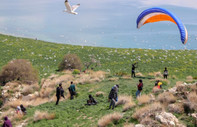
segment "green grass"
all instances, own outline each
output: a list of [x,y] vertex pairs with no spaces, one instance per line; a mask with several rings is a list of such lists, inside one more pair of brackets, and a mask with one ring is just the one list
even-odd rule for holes
[[[106,114],[108,114],[114,112],[113,110],[108,110],[109,102],[107,102],[108,98],[108,94],[111,88],[114,84],[119,84],[120,88],[118,94],[121,95],[123,94],[128,95],[132,95],[135,100],[135,93],[137,88],[136,85],[138,82],[139,78],[135,78],[137,79],[129,80],[121,79],[117,81],[113,82],[109,81],[106,80],[100,83],[93,84],[77,85],[78,89],[77,90],[79,94],[79,96],[73,100],[64,101],[59,104],[58,106],[55,106],[55,102],[53,103],[48,103],[35,107],[28,109],[28,114],[27,112],[29,118],[33,118],[33,115],[36,110],[47,111],[56,114],[56,118],[53,120],[42,120],[36,123],[32,122],[27,126],[30,127],[52,126],[58,127],[75,126],[75,124],[77,124],[84,127],[91,126],[97,126],[97,123],[100,118]],[[144,88],[142,94],[146,94],[150,93],[154,85],[154,82],[152,82],[148,79],[144,79]],[[119,121],[116,125],[117,126],[122,127],[127,120],[132,120],[131,116],[134,111],[134,109],[126,112],[125,113],[123,119]],[[95,98],[98,102],[98,104],[97,105],[89,106],[85,106],[89,94],[92,94]],[[97,97],[95,97],[95,95],[97,91],[103,91],[105,94],[105,96]],[[122,112],[122,106],[117,106],[114,111]],[[87,92],[90,88],[96,88],[91,92]],[[173,85],[169,85],[164,87],[167,89]],[[174,84],[175,80],[171,80],[172,84]],[[87,119],[91,117],[93,118],[91,119]],[[111,124],[112,127],[115,124]],[[133,122],[135,121],[137,123],[136,119]]]
[[[16,37],[4,35],[0,35],[0,69],[11,60],[16,59],[27,59],[31,61],[33,65],[39,72],[40,79],[48,76],[53,73],[60,73],[56,72],[58,65],[61,61],[64,55],[70,53],[75,53],[81,58],[82,62],[90,61],[90,55],[93,55],[100,60],[101,66],[94,69],[97,70],[110,71],[112,75],[119,72],[129,74],[131,70],[131,64],[135,62],[139,63],[137,71],[146,75],[150,72],[155,72],[159,71],[163,72],[164,67],[168,67],[168,69],[170,76],[175,75],[179,79],[174,79],[170,78],[170,84],[163,85],[163,89],[167,89],[173,86],[177,80],[184,80],[186,76],[190,75],[197,78],[197,74],[195,70],[197,70],[197,50],[159,50],[137,49],[121,49],[113,48],[78,46],[52,43],[36,40]],[[132,95],[135,99],[136,85],[138,83],[139,77],[131,80],[121,79],[117,81],[110,81],[106,80],[100,83],[92,84],[78,85],[77,91],[79,95],[76,99],[60,102],[59,106],[55,106],[55,103],[46,103],[42,105],[34,107],[29,107],[27,110],[27,114],[24,119],[26,118],[30,118],[28,127],[68,127],[77,125],[86,127],[89,126],[96,126],[99,119],[106,114],[115,112],[111,110],[107,110],[109,105],[107,101],[108,94],[112,86],[116,84],[120,84],[119,94]],[[33,115],[36,110],[46,111],[57,114],[55,120],[43,120],[33,123]],[[134,111],[134,109],[125,112],[123,119],[117,123],[108,125],[111,126],[115,126],[122,127],[126,121],[134,123],[138,122],[131,117]],[[155,82],[150,81],[151,77],[144,76],[143,80],[144,84],[143,94],[147,94],[151,92]],[[94,106],[85,106],[86,100],[91,93],[99,103]],[[101,97],[95,97],[96,91],[101,91],[105,92],[105,96]],[[122,112],[122,106],[117,106],[114,111]],[[90,88],[96,88],[91,92],[87,92]],[[188,122],[188,117],[186,123]]]
[[194,76],[192,77],[197,77],[197,73],[193,70],[197,70],[197,50],[159,50],[137,49],[131,49],[109,48],[99,47],[77,46],[69,45],[52,43],[36,40],[16,37],[4,35],[0,35],[0,69],[12,59],[26,59],[30,60],[35,68],[38,69],[41,78],[48,76],[52,73],[56,73],[56,71],[60,62],[65,54],[72,53],[77,54],[81,58],[82,62],[90,61],[90,55],[94,55],[96,59],[99,59],[101,63],[100,67],[95,68],[95,70],[100,70],[109,71],[112,73],[122,72],[127,73],[131,73],[131,64],[135,62],[139,63],[137,70],[138,71],[144,74],[148,74],[150,72],[154,72],[159,71],[163,72],[164,67],[168,67],[169,72],[170,76],[175,75],[180,78],[184,78],[189,75]]

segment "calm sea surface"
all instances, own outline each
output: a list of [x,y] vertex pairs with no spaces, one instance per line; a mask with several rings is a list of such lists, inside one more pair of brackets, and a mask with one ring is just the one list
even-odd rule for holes
[[189,39],[185,46],[181,43],[179,30],[176,25],[170,22],[163,22],[147,24],[139,29],[136,28],[136,20],[139,14],[145,9],[152,7],[151,5],[146,5],[135,0],[124,0],[120,1],[114,0],[93,0],[73,0],[69,3],[74,4],[80,3],[82,5],[77,9],[78,15],[72,15],[62,12],[65,8],[64,4],[64,0],[41,0],[37,1],[19,0],[1,0],[0,7],[0,33],[13,35],[16,36],[29,37],[52,42],[79,45],[98,46],[120,48],[137,48],[160,49],[197,49],[197,9],[193,8],[168,5],[158,5],[169,10],[178,16],[188,29]]

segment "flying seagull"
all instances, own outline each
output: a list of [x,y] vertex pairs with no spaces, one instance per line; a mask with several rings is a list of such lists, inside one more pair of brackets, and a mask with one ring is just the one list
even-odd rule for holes
[[65,3],[66,9],[63,11],[71,14],[77,15],[78,13],[74,11],[80,6],[80,4],[74,5],[71,7],[68,1],[69,0],[65,0]]

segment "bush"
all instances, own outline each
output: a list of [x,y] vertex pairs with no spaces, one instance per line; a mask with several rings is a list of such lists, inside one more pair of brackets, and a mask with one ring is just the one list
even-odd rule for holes
[[2,68],[0,75],[0,82],[2,82],[4,86],[7,82],[14,81],[21,81],[23,83],[31,84],[37,82],[38,82],[38,75],[37,71],[33,68],[31,63],[27,60],[23,59],[16,59],[11,61],[6,65]]
[[80,58],[75,54],[69,54],[65,55],[63,59],[59,65],[58,69],[60,70],[58,71],[69,70],[76,69],[81,70],[82,68],[82,64]]
[[73,74],[80,74],[80,70],[76,69],[74,69],[72,73]]

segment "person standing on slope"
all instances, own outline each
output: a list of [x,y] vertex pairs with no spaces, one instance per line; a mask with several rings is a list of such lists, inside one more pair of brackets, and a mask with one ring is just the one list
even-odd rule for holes
[[135,74],[135,68],[137,68],[137,62],[133,64],[132,64],[131,77],[136,77]]
[[113,110],[115,106],[115,102],[119,101],[118,100],[118,93],[119,85],[114,85],[114,88],[113,86],[109,94],[110,104],[109,108],[110,110],[112,106],[112,110]]
[[60,97],[61,97],[61,90],[62,84],[60,83],[58,87],[56,89],[56,96],[57,98],[56,105],[58,105]]
[[139,83],[140,84],[137,84],[138,89],[136,93],[136,98],[140,96],[141,94],[141,92],[143,88],[143,82],[140,78]]
[[12,127],[11,121],[9,120],[7,116],[5,117],[4,118],[4,122],[2,127]]
[[165,80],[166,78],[167,80],[168,75],[168,71],[166,66],[165,68],[163,76]]
[[71,84],[69,88],[68,87],[70,94],[70,98],[71,100],[74,99],[74,95],[76,95],[76,91],[75,86],[71,80]]

